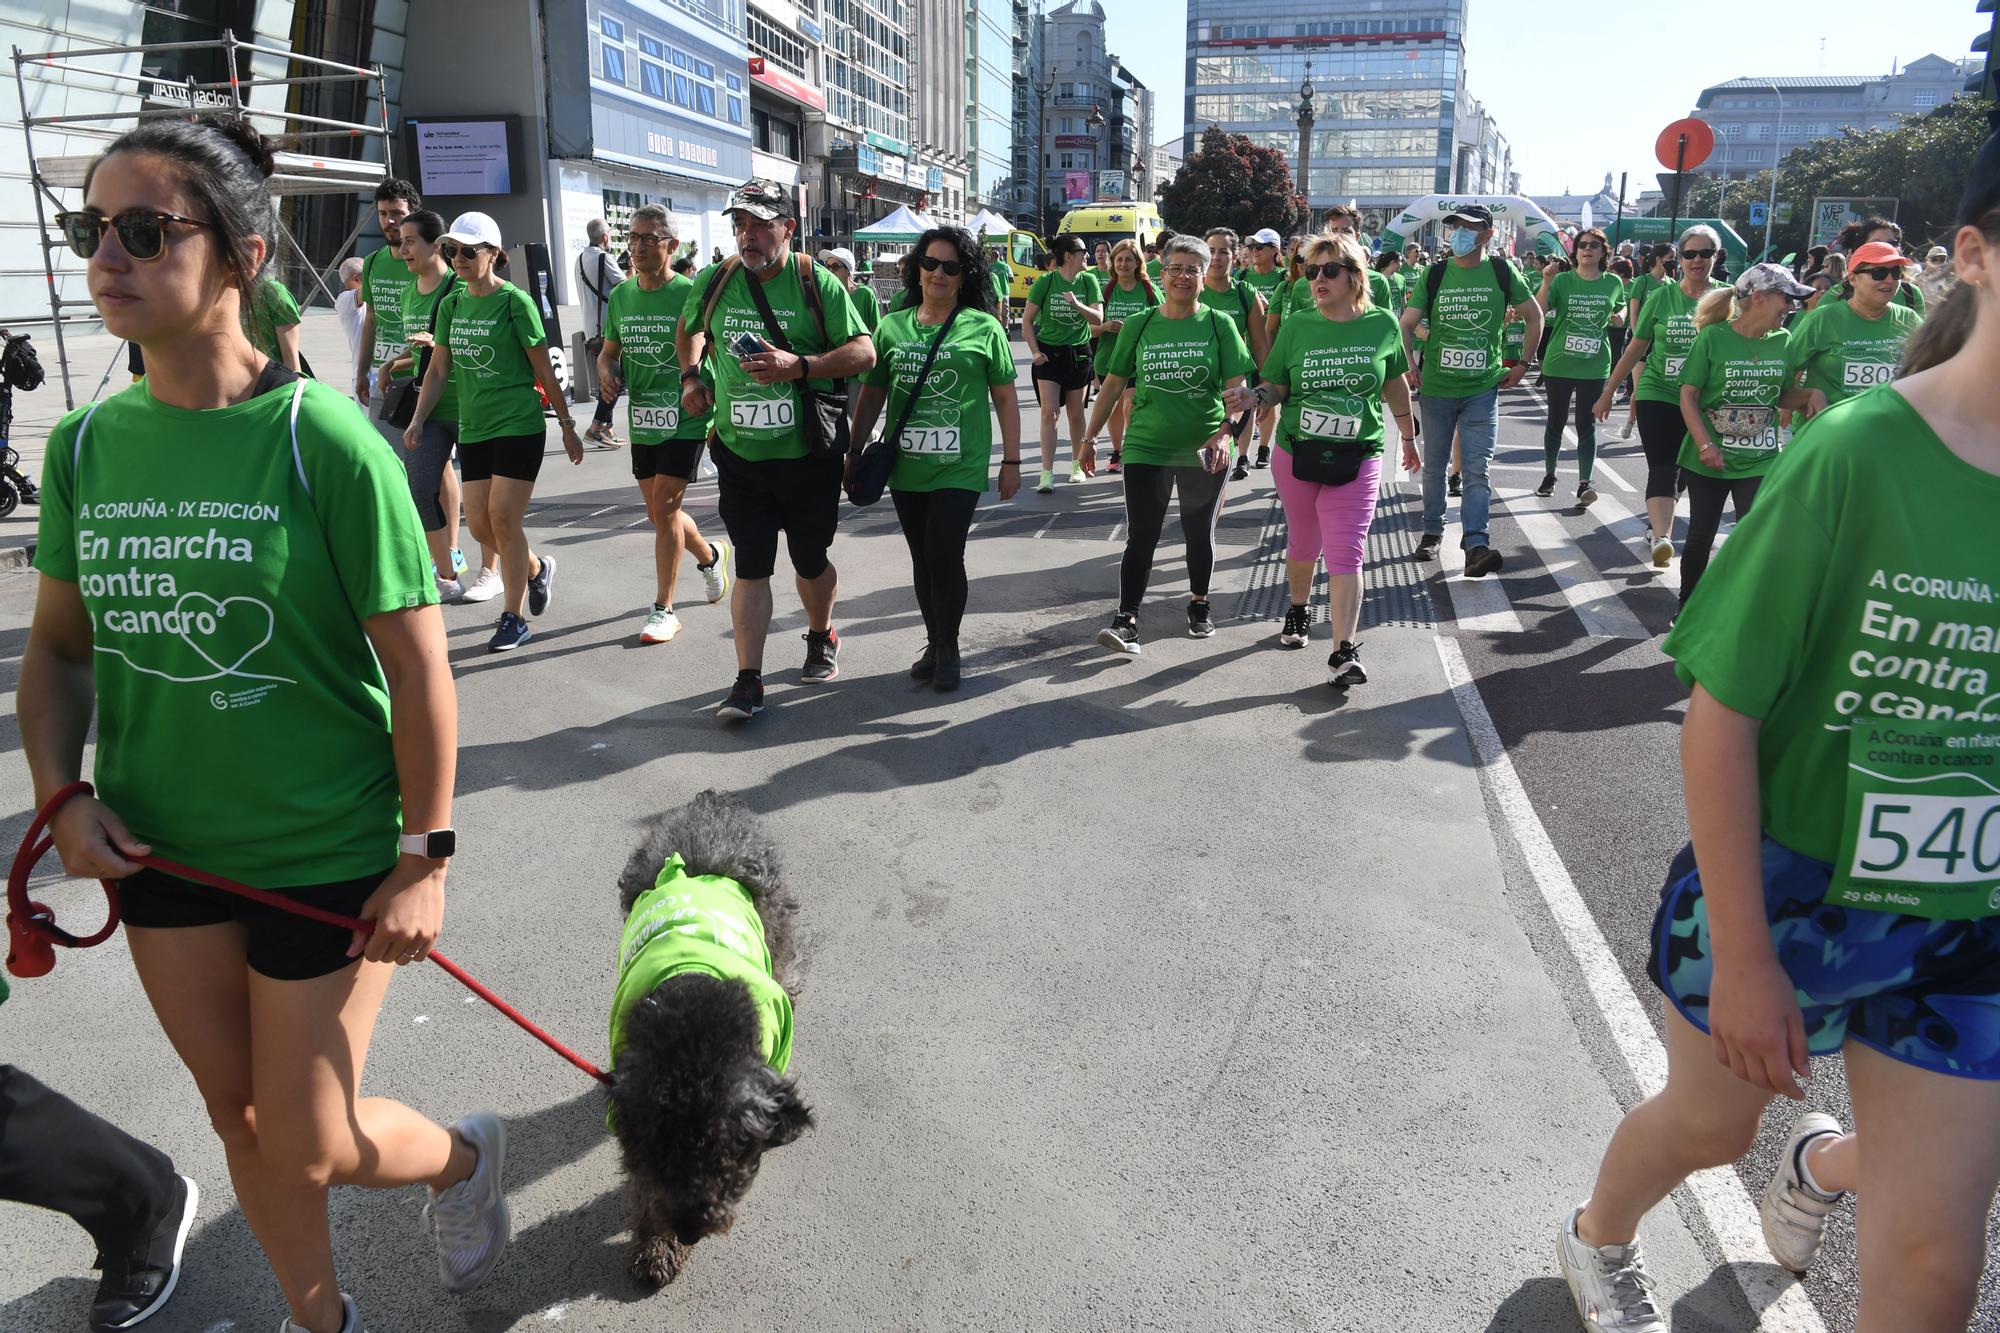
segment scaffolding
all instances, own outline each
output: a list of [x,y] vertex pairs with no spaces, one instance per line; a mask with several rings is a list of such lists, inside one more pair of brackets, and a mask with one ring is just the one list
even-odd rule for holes
[[[393,140],[388,127],[388,102],[381,65],[363,68],[237,38],[230,30],[217,39],[141,45],[99,46],[31,53],[14,46],[12,55],[54,339],[66,406],[75,407],[65,327],[96,322],[91,300],[64,297],[59,278],[77,276],[77,269],[57,269],[57,254],[67,252],[67,243],[49,235],[49,213],[65,209],[58,189],[80,189],[96,154],[48,156],[37,152],[37,130],[111,142],[125,123],[211,112],[280,123],[272,132],[295,146],[275,154],[275,169],[269,181],[273,195],[368,193],[393,174]],[[347,121],[250,104],[257,89],[361,81],[364,102],[373,97],[375,122]],[[81,63],[99,58],[154,54],[162,51],[220,52],[227,79],[171,83],[148,74]],[[132,104],[115,110],[44,116],[32,114],[31,91],[76,87],[103,92],[104,86],[74,82],[77,77],[105,80]],[[330,280],[369,219],[364,211],[324,271],[312,264],[280,217],[279,236],[330,303],[335,298]],[[317,156],[304,149],[312,140],[381,138],[383,161]],[[258,55],[286,61],[284,77],[258,77],[248,72],[249,59]]]

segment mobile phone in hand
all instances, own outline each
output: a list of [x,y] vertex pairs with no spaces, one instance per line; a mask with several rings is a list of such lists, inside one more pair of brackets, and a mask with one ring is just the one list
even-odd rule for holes
[[747,332],[739,335],[732,345],[732,350],[738,358],[742,359],[761,354],[768,350],[768,344],[753,334]]

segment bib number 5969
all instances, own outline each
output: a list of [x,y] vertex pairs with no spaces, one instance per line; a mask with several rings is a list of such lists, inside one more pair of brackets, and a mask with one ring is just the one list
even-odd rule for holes
[[773,430],[789,429],[795,425],[795,403],[791,398],[779,399],[758,399],[731,401],[730,408],[732,425],[742,429]]
[[2000,796],[1955,797],[1867,794],[1863,800],[1860,829],[1850,875],[1858,879],[1885,879],[1936,885],[1979,884],[2000,873]]
[[1439,365],[1442,370],[1483,371],[1487,368],[1487,350],[1483,348],[1443,348],[1440,355]]

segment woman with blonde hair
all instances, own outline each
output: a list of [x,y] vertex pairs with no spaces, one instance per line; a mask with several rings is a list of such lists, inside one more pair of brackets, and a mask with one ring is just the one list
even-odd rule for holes
[[[1093,367],[1100,393],[1106,376],[1112,350],[1125,323],[1142,311],[1160,305],[1159,290],[1145,272],[1144,256],[1136,241],[1127,237],[1110,249],[1102,308],[1104,318],[1088,325],[1097,341]],[[1113,474],[1122,472],[1122,449],[1129,412],[1129,397],[1121,395],[1112,407],[1107,423],[1112,443],[1106,471]]]

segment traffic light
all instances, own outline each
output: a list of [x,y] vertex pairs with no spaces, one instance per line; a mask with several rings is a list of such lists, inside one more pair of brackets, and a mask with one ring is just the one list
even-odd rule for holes
[[1975,12],[1993,15],[1987,31],[1974,37],[1971,46],[1972,52],[1985,54],[1986,59],[1979,73],[1965,82],[1964,91],[1975,96],[1995,99],[1993,55],[1992,50],[1996,35],[2000,35],[2000,4],[1993,0],[1978,0]]

